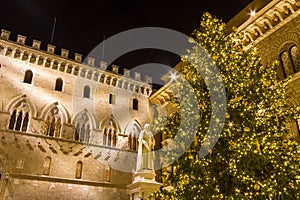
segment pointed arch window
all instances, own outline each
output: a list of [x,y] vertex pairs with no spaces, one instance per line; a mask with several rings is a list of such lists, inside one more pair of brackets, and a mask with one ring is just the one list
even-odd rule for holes
[[54,107],[49,113],[45,120],[43,130],[45,135],[53,137],[60,137],[62,125],[61,115],[60,112],[57,107]]
[[132,150],[136,151],[137,149],[138,140],[138,136],[140,132],[140,127],[137,123],[133,123],[135,124],[130,125],[126,128],[125,132],[128,136],[128,147],[131,151]]
[[85,142],[89,142],[90,138],[91,130],[90,120],[87,114],[84,112],[77,118],[75,123],[76,123],[75,133],[74,136],[74,140],[77,141]]
[[43,175],[49,175],[50,173],[51,158],[48,156],[47,156],[44,161],[43,166]]
[[292,58],[292,62],[294,66],[295,70],[295,74],[296,73],[300,71],[300,61],[299,48],[298,50],[297,46],[292,46],[290,50],[291,58]]
[[29,118],[29,116],[28,112],[26,113],[25,114],[25,115],[23,119],[22,128],[22,132],[26,132],[27,130]]
[[13,110],[12,114],[11,114],[8,128],[11,130],[26,132],[27,132],[29,120],[29,114],[28,112],[24,112],[21,110]]
[[133,105],[133,110],[138,110],[138,101],[135,97],[135,99],[133,99],[133,104],[132,107]]
[[15,125],[16,121],[17,112],[15,109],[12,114],[11,114],[9,126],[9,129],[14,130]]
[[28,70],[25,72],[24,81],[22,82],[30,84],[32,83],[33,74],[31,70]]
[[17,120],[15,128],[16,131],[20,131],[21,126],[23,117],[23,113],[21,110],[18,114]]
[[103,145],[112,146],[112,147],[116,147],[118,142],[118,130],[115,123],[114,124],[113,120],[108,120],[104,125],[103,130],[104,128],[103,135]]
[[55,89],[56,91],[60,91],[61,92],[63,88],[63,80],[61,78],[57,78],[59,79],[56,79]]
[[76,171],[75,178],[80,179],[82,178],[82,171],[83,165],[82,161],[78,161],[76,165]]
[[83,97],[86,98],[90,98],[90,86],[86,85],[84,88]]
[[280,73],[282,74],[281,77],[282,75],[281,79],[286,78],[289,76],[294,74],[300,71],[300,58],[299,51],[298,47],[294,44],[287,44],[289,45],[285,45],[285,46],[282,50],[279,57],[280,57],[281,71]]

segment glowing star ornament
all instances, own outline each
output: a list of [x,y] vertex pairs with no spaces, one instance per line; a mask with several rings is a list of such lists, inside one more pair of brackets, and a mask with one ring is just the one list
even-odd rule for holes
[[171,73],[171,75],[169,76],[173,82],[175,80],[179,77],[178,76],[176,72],[175,73]]

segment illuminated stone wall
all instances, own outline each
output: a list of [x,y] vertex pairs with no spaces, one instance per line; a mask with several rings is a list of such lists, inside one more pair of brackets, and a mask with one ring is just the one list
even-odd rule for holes
[[[120,75],[117,66],[112,66],[113,72],[105,70],[105,63],[101,62],[100,68],[95,66],[94,59],[90,58],[86,64],[81,63],[81,55],[75,53],[75,59],[71,60],[68,56],[68,51],[63,49],[60,56],[54,54],[54,46],[48,45],[47,51],[40,50],[40,42],[34,40],[32,46],[25,46],[25,37],[19,35],[16,42],[9,40],[9,32],[2,29],[0,41],[0,178],[0,199],[129,199],[126,186],[132,182],[132,174],[116,170],[111,166],[119,159],[118,152],[136,152],[129,143],[129,136],[136,137],[145,123],[149,122],[150,118],[148,98],[152,91],[150,76],[141,81],[140,74],[136,73],[132,79],[129,74]],[[62,90],[56,87],[58,78],[62,80]],[[137,107],[133,107],[134,98],[137,103]],[[85,86],[90,87],[85,93]]]

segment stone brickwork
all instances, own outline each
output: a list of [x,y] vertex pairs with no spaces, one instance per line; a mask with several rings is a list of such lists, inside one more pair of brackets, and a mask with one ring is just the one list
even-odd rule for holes
[[95,59],[87,58],[88,64],[81,63],[83,57],[79,54],[75,54],[75,60],[68,59],[68,50],[62,49],[60,56],[54,54],[54,46],[48,45],[47,51],[40,50],[40,41],[34,40],[31,47],[25,45],[26,37],[19,35],[16,42],[8,40],[10,32],[2,30],[0,41],[0,193],[0,199],[102,199],[107,200],[111,199],[122,200],[129,199],[126,186],[132,182],[132,173],[117,171],[112,167],[118,158],[119,152],[136,152],[132,144],[132,138],[137,138],[144,124],[150,122],[150,116],[148,98],[152,92],[151,77],[146,76],[145,81],[141,80],[141,74],[136,73],[132,79],[129,70],[124,70],[126,75],[119,74],[118,66],[112,66],[112,72],[105,70],[106,63],[101,62],[99,67],[95,67]]

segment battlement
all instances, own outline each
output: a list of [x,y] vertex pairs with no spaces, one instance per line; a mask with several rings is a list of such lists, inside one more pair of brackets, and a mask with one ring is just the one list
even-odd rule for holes
[[124,69],[124,74],[123,75],[119,73],[119,66],[112,65],[112,71],[106,71],[107,63],[101,60],[98,67],[97,65],[96,67],[95,58],[89,57],[86,59],[87,63],[83,63],[82,54],[76,53],[75,52],[73,60],[69,55],[69,50],[65,49],[61,49],[61,55],[55,55],[55,46],[49,43],[46,50],[41,50],[41,41],[33,39],[31,47],[26,45],[26,36],[21,35],[19,34],[16,41],[10,41],[10,31],[2,29],[0,37],[0,55],[3,55],[41,66],[55,70],[78,76],[115,87],[117,87],[144,95],[150,96],[152,89],[151,82],[152,84],[152,77],[147,75],[146,74],[143,81],[140,73],[136,72],[134,73],[134,77],[131,77],[130,69]]

